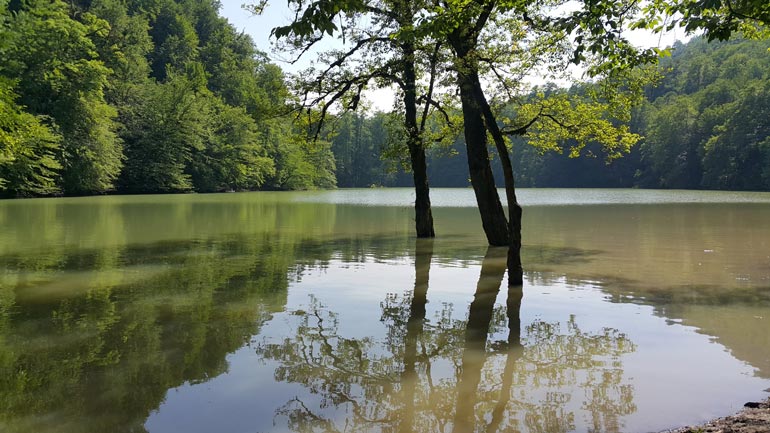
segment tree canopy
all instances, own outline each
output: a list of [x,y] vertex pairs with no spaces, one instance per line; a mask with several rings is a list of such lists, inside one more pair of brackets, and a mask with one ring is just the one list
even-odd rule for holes
[[328,143],[310,143],[303,128],[284,117],[293,101],[282,71],[255,47],[249,36],[239,33],[218,13],[219,3],[205,0],[100,0],[71,2],[35,0],[14,1],[2,0],[0,4],[0,84],[2,139],[0,147],[0,196],[96,194],[117,191],[130,193],[314,188],[334,186],[334,164]]
[[[608,1],[581,2],[581,8],[558,8],[555,1],[540,9],[529,2],[453,2],[427,3],[359,0],[294,3],[301,19],[275,31],[302,37],[285,40],[300,51],[331,32],[344,38],[343,46],[317,57],[314,72],[298,82],[269,61],[247,35],[237,32],[218,12],[219,3],[202,0],[103,0],[83,1],[1,0],[0,5],[0,177],[0,197],[80,194],[295,189],[342,186],[408,186],[414,181],[409,149],[424,151],[426,182],[438,186],[468,186],[468,137],[459,137],[464,115],[457,79],[464,66],[475,65],[493,123],[479,106],[480,131],[498,125],[505,147],[490,146],[485,160],[500,187],[504,174],[496,160],[509,153],[518,186],[590,186],[741,189],[768,189],[766,128],[763,104],[767,94],[767,42],[741,39],[737,36],[760,37],[767,28],[767,4],[755,0],[735,3],[676,0],[651,2],[637,12]],[[657,56],[655,49],[628,56],[630,47],[621,39],[623,26],[665,29],[674,24],[705,32],[702,38],[673,46],[673,55],[659,63],[660,86],[644,86],[642,105],[624,92],[607,93],[607,87],[643,86],[618,74],[623,56],[641,61]],[[347,109],[361,108],[364,90],[392,84],[399,90],[394,113],[343,113]],[[451,33],[476,29],[467,24],[484,17],[474,48],[460,57],[449,41]],[[588,84],[568,86],[548,84],[549,79],[562,84],[569,64],[584,63],[593,76]],[[501,142],[487,133],[474,135],[486,145]],[[414,67],[414,86],[408,85],[404,65]]]

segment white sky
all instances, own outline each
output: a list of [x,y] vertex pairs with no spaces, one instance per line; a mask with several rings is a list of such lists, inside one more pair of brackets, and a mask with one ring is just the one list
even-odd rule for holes
[[[236,29],[251,35],[258,49],[267,53],[272,61],[288,72],[295,73],[309,66],[312,56],[309,52],[296,64],[290,64],[285,54],[277,53],[272,50],[274,41],[269,37],[271,30],[275,27],[290,23],[293,17],[286,4],[285,0],[270,0],[262,15],[256,17],[242,7],[244,2],[249,3],[254,0],[222,0],[221,15],[227,18]],[[655,35],[649,32],[641,31],[634,31],[629,34],[629,39],[638,46],[649,47],[657,46],[661,48],[672,45],[677,39],[682,40],[689,39],[682,30],[675,30],[664,35]],[[375,110],[391,111],[394,93],[391,89],[381,89],[370,92],[365,96]],[[332,43],[327,43],[326,47],[331,47]]]

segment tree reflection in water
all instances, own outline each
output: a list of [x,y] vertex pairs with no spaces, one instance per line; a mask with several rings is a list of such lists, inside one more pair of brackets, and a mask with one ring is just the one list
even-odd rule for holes
[[[454,318],[452,304],[444,304],[432,318],[425,318],[433,247],[433,240],[418,240],[415,253],[415,287],[403,295],[390,294],[381,304],[381,321],[388,329],[383,337],[349,338],[339,334],[339,316],[312,297],[307,311],[295,311],[298,320],[296,331],[279,343],[266,339],[256,345],[258,356],[280,363],[275,372],[275,380],[304,385],[308,393],[288,401],[275,413],[274,424],[298,432],[332,432],[355,431],[392,432],[495,432],[504,431],[565,432],[576,429],[576,416],[592,431],[620,431],[623,427],[620,418],[635,411],[632,386],[624,381],[621,357],[636,350],[627,336],[614,329],[605,328],[596,333],[582,331],[573,315],[563,324],[536,320],[521,328],[522,287],[508,287],[506,306],[495,305],[506,267],[504,249],[490,248],[483,260],[476,291],[465,321]],[[493,340],[507,333],[507,340]]]

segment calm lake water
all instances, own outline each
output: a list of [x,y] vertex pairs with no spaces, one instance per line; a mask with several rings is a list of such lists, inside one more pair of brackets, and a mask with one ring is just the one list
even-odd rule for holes
[[770,381],[770,194],[631,190],[523,190],[525,285],[521,291],[505,285],[505,249],[486,247],[471,189],[434,189],[435,241],[414,239],[410,189],[311,192],[73,198],[0,201],[0,432],[565,432],[570,431],[647,432],[699,422],[736,411],[746,402],[767,398]]

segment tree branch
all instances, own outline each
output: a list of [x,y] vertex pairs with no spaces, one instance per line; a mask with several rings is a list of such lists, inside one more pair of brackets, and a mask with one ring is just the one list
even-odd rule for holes
[[[425,132],[425,128],[434,90],[435,83],[438,54],[441,46],[441,42],[437,42],[432,53],[430,61],[430,80],[428,90],[425,96],[425,103],[420,124],[419,132],[421,133]],[[444,113],[448,122],[448,116]]]

